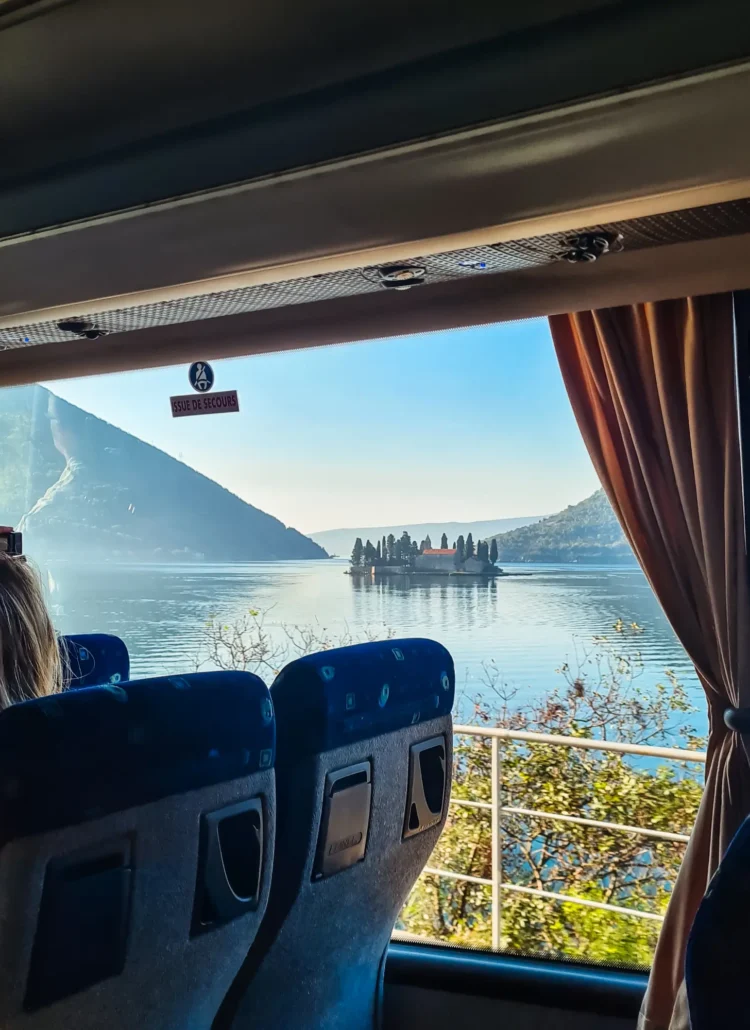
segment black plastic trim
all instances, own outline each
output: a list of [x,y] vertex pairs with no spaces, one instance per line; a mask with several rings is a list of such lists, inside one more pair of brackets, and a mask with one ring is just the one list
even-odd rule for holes
[[563,1010],[592,1012],[605,1016],[638,1017],[647,982],[647,973],[609,969],[544,959],[536,959],[426,944],[391,942],[388,951],[385,973],[386,991],[389,985],[407,986],[526,1003]]
[[[678,17],[673,6],[641,1],[554,22],[541,30],[527,30],[475,44],[288,99],[268,102],[255,108],[119,148],[34,170],[15,163],[0,174],[0,238],[139,206],[396,145],[477,125],[615,92],[746,59],[750,53],[750,16],[740,0],[716,0],[711,6],[696,0],[682,3]],[[22,152],[22,141],[11,141],[10,149]]]

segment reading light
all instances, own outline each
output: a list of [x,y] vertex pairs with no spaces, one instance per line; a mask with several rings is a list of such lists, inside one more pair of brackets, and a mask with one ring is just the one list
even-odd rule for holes
[[405,266],[392,266],[382,267],[378,269],[381,284],[386,288],[401,290],[407,290],[413,286],[423,284],[427,269],[421,266]]

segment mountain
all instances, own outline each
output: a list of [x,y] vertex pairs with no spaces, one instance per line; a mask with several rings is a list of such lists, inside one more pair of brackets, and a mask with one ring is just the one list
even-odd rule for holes
[[302,534],[246,502],[208,478],[152,446],[36,386],[3,390],[0,394],[0,437],[3,443],[3,461],[0,470],[0,522],[24,529],[26,550],[43,560],[50,558],[156,561],[184,560],[235,561],[327,558],[325,550]]
[[349,557],[355,540],[358,536],[365,542],[368,538],[374,544],[383,537],[392,534],[399,538],[405,529],[418,543],[428,535],[434,547],[439,547],[442,533],[446,533],[450,546],[462,533],[464,537],[471,531],[475,540],[519,527],[526,526],[539,521],[542,516],[499,519],[473,522],[441,522],[414,524],[401,524],[390,526],[333,529],[314,532],[307,535],[313,540],[322,546],[331,554]]
[[635,558],[603,490],[599,490],[586,499],[532,525],[495,535],[498,548],[498,560],[508,562],[532,562],[633,563]]

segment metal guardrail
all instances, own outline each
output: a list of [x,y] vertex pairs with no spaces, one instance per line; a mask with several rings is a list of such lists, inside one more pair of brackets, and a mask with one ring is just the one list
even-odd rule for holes
[[454,735],[489,739],[491,751],[491,798],[490,802],[465,799],[451,799],[451,805],[489,810],[491,814],[491,879],[426,866],[424,872],[443,878],[478,884],[491,888],[492,950],[500,950],[502,921],[502,893],[507,891],[545,898],[556,902],[609,911],[620,915],[659,922],[664,919],[660,914],[591,900],[562,893],[505,882],[502,878],[502,816],[508,814],[520,815],[638,835],[646,838],[684,843],[690,839],[687,835],[570,815],[509,806],[502,803],[502,765],[499,742],[507,740],[601,751],[691,763],[706,763],[706,753],[681,749],[504,729],[459,725],[454,727]]

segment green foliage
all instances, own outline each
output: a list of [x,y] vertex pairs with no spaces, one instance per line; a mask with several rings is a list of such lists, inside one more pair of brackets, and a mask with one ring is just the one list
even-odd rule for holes
[[[702,792],[700,766],[669,763],[599,751],[501,739],[500,756],[503,813],[501,862],[503,882],[656,913],[665,910],[684,850],[684,843],[660,840],[633,833],[549,819],[528,813],[547,812],[682,834],[690,833]],[[582,653],[575,669],[566,664],[559,671],[565,684],[542,699],[519,708],[511,705],[513,694],[502,682],[494,664],[486,665],[484,691],[474,699],[474,722],[479,726],[494,726],[552,734],[643,743],[664,743],[695,749],[703,745],[686,719],[693,711],[686,693],[669,670],[654,691],[639,688],[640,658],[626,653],[641,628],[615,624],[616,638],[629,637],[626,647],[599,637],[593,650]],[[583,958],[639,966],[649,965],[660,923],[504,890],[502,897],[501,945],[508,950]],[[490,887],[427,875],[419,881],[401,915],[399,928],[445,941],[483,947],[491,945]],[[492,878],[490,810],[452,805],[448,823],[429,865],[484,879]],[[455,740],[453,799],[490,802],[491,796],[490,738],[464,737]]]
[[465,541],[463,535],[459,535],[456,544],[456,553],[455,558],[456,564],[459,564],[465,560]]
[[497,543],[499,560],[525,562],[634,562],[634,557],[604,491],[600,490],[585,500],[539,522],[492,537]]
[[469,559],[475,556],[475,549],[474,544],[473,537],[471,532],[469,532],[466,538],[465,547],[465,559]]
[[199,648],[194,657],[194,671],[209,668],[230,671],[249,671],[264,677],[270,682],[288,662],[302,656],[367,641],[391,639],[395,633],[387,626],[362,627],[356,634],[347,627],[343,630],[332,630],[318,622],[304,625],[270,622],[271,608],[261,609],[250,608],[244,615],[226,621],[212,614],[206,622]]
[[497,540],[496,538],[492,538],[490,546],[489,555],[489,560],[493,565],[497,562],[498,558],[498,551]]
[[448,542],[447,535],[443,532],[441,539],[440,548],[444,550],[448,549]]
[[361,537],[357,537],[354,544],[351,557],[351,562],[352,566],[358,567],[362,565],[364,554],[364,549]]

